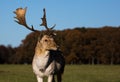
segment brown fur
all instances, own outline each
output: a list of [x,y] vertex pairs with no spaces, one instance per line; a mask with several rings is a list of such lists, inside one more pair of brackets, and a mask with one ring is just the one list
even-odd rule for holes
[[57,75],[57,82],[61,82],[62,78],[61,80],[62,73],[64,72],[65,61],[61,51],[57,49],[59,48],[58,47],[54,40],[51,36],[45,35],[44,35],[41,40],[38,40],[35,50],[35,55],[33,59],[33,65],[32,63],[33,67],[33,70],[37,77],[38,82],[43,82],[43,78],[44,76],[48,76],[48,82],[55,82],[54,75]]

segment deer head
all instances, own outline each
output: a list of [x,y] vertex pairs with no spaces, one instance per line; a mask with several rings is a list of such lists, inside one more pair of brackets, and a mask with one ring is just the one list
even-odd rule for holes
[[[40,26],[44,26],[46,28],[46,32],[45,36],[44,34],[42,38],[38,40],[36,48],[38,48],[39,52],[41,47],[43,49],[41,50],[46,50],[57,49],[58,46],[56,44],[52,36],[54,35],[53,30],[53,29],[55,26],[56,25],[52,26],[54,27],[48,28],[47,24],[46,15],[45,7],[43,10],[44,16],[43,14],[43,18],[41,18],[42,20],[42,24],[40,24]],[[27,25],[25,16],[26,14],[27,8],[22,9],[24,8],[17,8],[19,9],[15,9],[17,10],[13,12],[16,14],[16,17],[14,18],[18,20],[15,20],[18,24],[22,25],[28,29],[35,32],[39,32],[40,34],[40,31],[35,29],[34,28],[32,24],[30,28],[28,25]]]

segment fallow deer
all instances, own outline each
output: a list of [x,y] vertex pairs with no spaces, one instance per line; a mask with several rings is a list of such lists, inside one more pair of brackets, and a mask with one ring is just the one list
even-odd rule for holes
[[[34,57],[32,63],[33,72],[34,72],[37,78],[37,81],[39,82],[43,82],[43,79],[46,75],[48,78],[48,82],[55,82],[54,76],[57,75],[57,82],[61,82],[62,79],[61,78],[64,71],[65,61],[63,56],[62,53],[58,47],[58,46],[55,42],[53,37],[54,33],[53,34],[53,29],[55,26],[54,24],[54,26],[50,28],[48,28],[47,23],[46,16],[46,12],[44,8],[43,11],[44,14],[42,19],[41,17],[42,20],[42,22],[41,26],[44,26],[46,28],[47,34],[44,34],[42,38],[40,40],[39,38],[36,45]],[[35,32],[40,32],[39,30],[35,30],[33,26],[29,27],[26,22],[26,18],[25,17],[27,8],[17,8],[19,9],[15,9],[17,10],[13,12],[17,15],[16,16],[15,18],[18,20],[15,20],[17,23],[24,26],[28,29]]]

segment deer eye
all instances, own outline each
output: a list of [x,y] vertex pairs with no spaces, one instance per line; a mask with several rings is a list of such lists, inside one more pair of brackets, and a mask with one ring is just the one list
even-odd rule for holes
[[46,39],[43,41],[47,42],[49,40]]

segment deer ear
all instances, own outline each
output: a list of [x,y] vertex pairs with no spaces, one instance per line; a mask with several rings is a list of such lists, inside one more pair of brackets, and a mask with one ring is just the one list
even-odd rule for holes
[[49,36],[52,37],[54,37],[58,34],[54,33],[53,33]]
[[58,33],[53,33],[54,36],[58,35],[56,34]]

